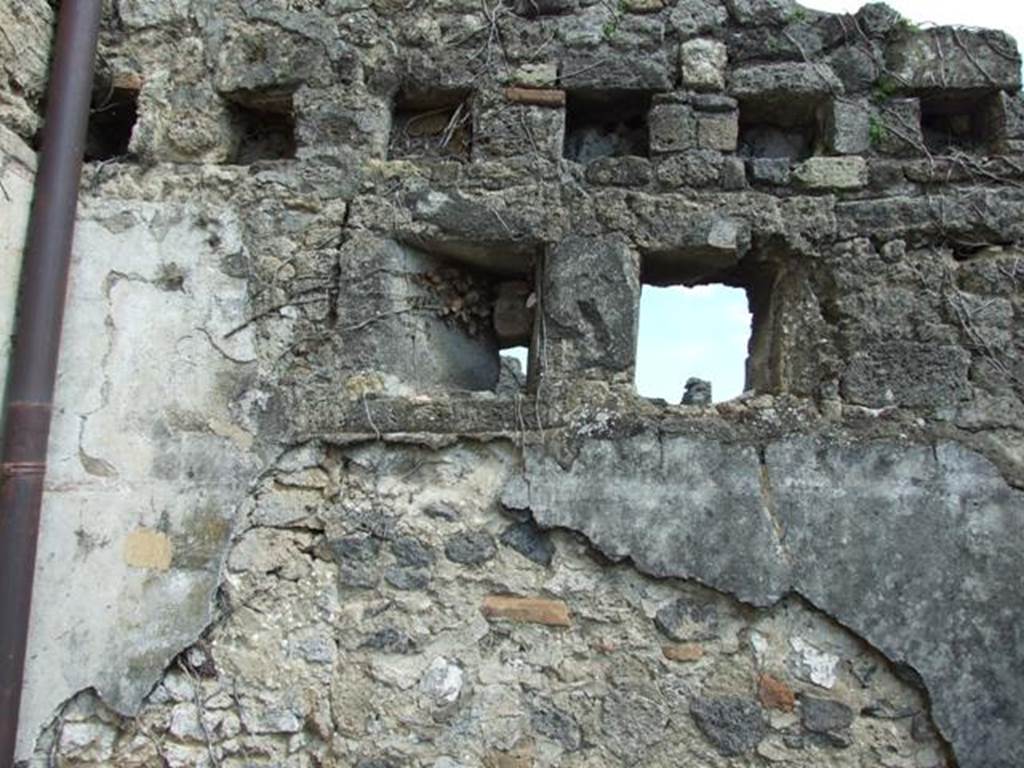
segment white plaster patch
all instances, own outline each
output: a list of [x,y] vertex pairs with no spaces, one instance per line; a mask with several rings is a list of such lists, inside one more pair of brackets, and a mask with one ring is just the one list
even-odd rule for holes
[[797,669],[801,677],[822,688],[831,689],[837,684],[837,668],[840,660],[838,656],[821,650],[799,637],[792,637],[789,644],[797,655]]
[[6,383],[8,363],[22,253],[33,191],[34,152],[18,137],[0,124],[0,395]]
[[754,655],[756,664],[760,667],[764,666],[769,648],[769,641],[764,635],[756,631],[750,632],[750,641]]

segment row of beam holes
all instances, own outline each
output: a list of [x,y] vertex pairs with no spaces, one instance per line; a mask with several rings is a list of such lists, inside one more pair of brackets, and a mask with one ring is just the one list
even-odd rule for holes
[[[465,90],[424,92],[403,92],[395,99],[388,153],[390,159],[452,159],[468,161],[471,155],[472,138],[472,115],[471,94]],[[602,157],[633,155],[648,156],[647,115],[650,108],[651,94],[642,92],[582,93],[569,92],[566,111],[566,133],[563,153],[566,158],[583,163]]]
[[[649,157],[648,119],[653,93],[640,91],[570,91],[567,95],[564,158],[584,164],[603,157]],[[388,157],[409,159],[442,158],[469,161],[472,137],[471,95],[466,91],[402,94],[396,99]],[[739,156],[749,159],[766,158],[800,161],[824,152],[820,117],[821,103],[814,99],[788,98],[784,104],[777,99],[745,101],[740,110]],[[926,147],[935,153],[957,149],[975,152],[991,149],[991,131],[986,122],[987,96],[949,97],[929,97],[921,100],[922,128]]]
[[[234,152],[229,162],[244,165],[265,160],[291,159],[295,157],[297,147],[293,104],[291,93],[267,93],[235,98],[227,102],[230,118],[235,135]],[[102,161],[130,159],[130,144],[138,115],[138,90],[126,88],[109,87],[94,96],[89,118],[84,156],[86,161]]]
[[[772,158],[801,161],[824,151],[824,142],[821,127],[820,108],[812,103],[796,101],[784,109],[775,103],[760,104],[754,102],[741,105],[740,118],[739,155],[746,158]],[[921,125],[924,147],[933,154],[946,154],[957,150],[972,153],[998,152],[996,129],[992,122],[992,96],[988,94],[977,95],[945,94],[920,98]]]
[[[564,157],[583,164],[602,157],[649,156],[647,117],[651,103],[650,92],[569,92],[567,104]],[[388,155],[393,158],[447,158],[469,160],[472,140],[472,116],[468,91],[455,91],[439,93],[403,94],[396,100]],[[821,150],[821,132],[815,102],[790,101],[783,110],[776,102],[747,102],[741,108],[739,154],[748,158],[806,159]],[[260,93],[238,96],[228,102],[236,134],[235,164],[249,164],[257,161],[295,158],[296,151],[295,120],[291,94]],[[935,96],[921,100],[922,131],[927,149],[936,153],[957,149],[980,151],[991,149],[993,132],[988,121],[989,96]],[[86,160],[108,160],[126,157],[137,117],[138,90],[110,87],[95,99],[90,118],[86,150]]]

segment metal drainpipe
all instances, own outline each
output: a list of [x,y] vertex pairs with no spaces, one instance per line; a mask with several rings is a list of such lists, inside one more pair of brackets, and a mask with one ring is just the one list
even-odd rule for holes
[[90,102],[93,71],[103,0],[62,0],[60,10],[39,163],[23,262],[9,378],[5,396],[0,478],[0,768],[13,767],[21,696],[49,429],[73,233]]

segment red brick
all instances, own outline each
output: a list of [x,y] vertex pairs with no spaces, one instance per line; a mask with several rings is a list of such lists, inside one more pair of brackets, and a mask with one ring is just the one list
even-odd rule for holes
[[767,708],[790,712],[795,708],[795,694],[788,684],[768,674],[764,674],[760,677],[758,694],[761,702]]
[[538,89],[515,87],[505,88],[505,96],[508,101],[516,103],[538,106],[555,107],[564,107],[566,102],[566,94],[564,90],[550,89]]
[[491,619],[505,620],[522,623],[532,623],[553,626],[568,627],[572,625],[567,605],[560,600],[531,597],[518,597],[499,595],[490,595],[485,598],[481,610],[486,618]]

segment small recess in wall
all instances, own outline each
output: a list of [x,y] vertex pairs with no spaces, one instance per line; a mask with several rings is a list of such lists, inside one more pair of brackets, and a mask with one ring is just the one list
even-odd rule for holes
[[635,91],[613,91],[605,92],[583,91],[571,91],[567,94],[565,142],[563,155],[566,159],[585,164],[593,160],[605,157],[635,156],[644,157],[649,156],[649,142],[647,122],[651,104],[651,93]]
[[138,89],[111,87],[96,100],[90,111],[84,157],[86,161],[98,161],[111,160],[124,157],[129,154],[129,147],[137,117]]
[[264,94],[248,94],[231,98],[231,113],[237,139],[236,150],[232,159],[235,164],[245,165],[260,161],[290,159],[295,158],[297,147],[292,93],[268,93]]
[[822,104],[809,100],[794,99],[793,104],[782,106],[773,101],[762,103],[756,100],[747,100],[740,103],[738,153],[747,158],[785,159],[797,162],[806,159],[821,151],[822,139],[821,122]]
[[941,154],[956,150],[974,153],[986,153],[991,147],[994,139],[991,120],[993,95],[987,94],[969,94],[965,95],[953,94],[921,98],[921,126],[925,144],[929,151]]
[[470,93],[460,90],[453,91],[409,92],[400,93],[395,100],[388,154],[391,159],[451,159],[469,161],[472,142],[472,113]]

